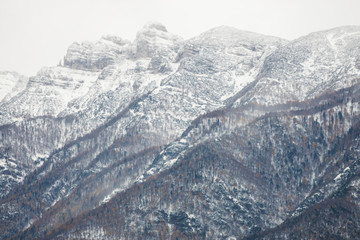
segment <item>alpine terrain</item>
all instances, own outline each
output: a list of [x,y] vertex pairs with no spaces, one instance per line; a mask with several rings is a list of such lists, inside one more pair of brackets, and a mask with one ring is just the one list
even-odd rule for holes
[[291,41],[223,26],[211,29],[187,41],[167,31],[166,27],[158,23],[149,23],[138,32],[135,41],[129,41],[116,36],[104,36],[95,42],[72,43],[58,66],[44,67],[34,76],[26,77],[13,72],[0,72],[0,239],[358,239],[360,235],[360,26],[347,26],[313,33]]

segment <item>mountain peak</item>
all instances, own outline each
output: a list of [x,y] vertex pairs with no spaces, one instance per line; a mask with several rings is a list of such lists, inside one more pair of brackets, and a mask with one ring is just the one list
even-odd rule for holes
[[191,39],[191,41],[199,41],[205,44],[214,44],[218,45],[218,44],[226,46],[236,45],[242,42],[257,43],[271,43],[278,42],[281,46],[289,41],[277,37],[265,35],[248,31],[242,30],[236,29],[238,28],[222,25],[209,30],[204,32],[195,38]]
[[178,44],[182,41],[182,38],[178,36],[168,32],[165,26],[159,23],[152,22],[145,25],[137,34],[135,42],[136,50],[136,57],[140,58],[147,57],[151,57],[155,55],[159,55],[166,56],[171,59],[174,59],[177,54],[176,52],[178,48]]
[[357,39],[359,34],[360,36],[360,26],[341,26],[339,27],[333,28],[321,31],[313,32],[307,35],[300,37],[299,38],[294,40],[293,42],[298,43],[304,43],[308,44],[312,43],[313,44],[319,41],[330,41],[331,43],[335,43],[335,41],[341,40],[347,40],[345,39],[356,37]]
[[346,26],[342,26],[334,28],[327,30],[323,31],[325,32],[338,33],[342,33],[344,34],[349,33],[347,34],[352,33],[360,33],[360,26],[358,25],[344,25]]
[[237,28],[225,25],[221,25],[210,29],[207,31],[205,32],[218,33],[224,32],[222,33],[231,32],[238,32],[242,30],[237,29]]
[[104,40],[112,42],[121,46],[125,45],[130,43],[130,41],[123,39],[120,37],[113,35],[106,35],[102,36],[100,40]]
[[165,26],[162,24],[158,22],[150,22],[146,24],[145,24],[143,28],[144,29],[148,30],[149,29],[157,30],[160,31],[164,32],[168,32]]

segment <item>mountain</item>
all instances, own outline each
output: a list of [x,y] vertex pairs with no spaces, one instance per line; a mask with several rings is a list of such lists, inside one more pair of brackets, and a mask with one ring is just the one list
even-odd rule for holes
[[95,42],[72,43],[65,56],[63,65],[42,68],[21,90],[7,90],[8,97],[0,103],[0,188],[0,226],[2,239],[257,239],[282,238],[286,239],[317,238],[353,238],[360,231],[358,218],[359,138],[359,114],[360,84],[359,79],[360,27],[343,27],[310,34],[290,42],[282,39],[223,26],[212,29],[188,40],[168,32],[165,26],[158,23],[149,23],[140,30],[133,42],[114,36],[105,36]]

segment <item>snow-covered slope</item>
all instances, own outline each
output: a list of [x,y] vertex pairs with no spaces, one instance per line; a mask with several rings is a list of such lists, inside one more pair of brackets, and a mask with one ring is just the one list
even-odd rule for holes
[[277,50],[266,59],[263,68],[257,78],[257,84],[244,97],[240,99],[236,105],[252,102],[269,105],[281,103],[285,103],[289,101],[300,101],[311,98],[328,91],[333,91],[350,86],[360,81],[359,77],[360,71],[360,27],[354,26],[340,27],[325,31],[312,33],[308,35],[295,40]]
[[0,72],[0,104],[6,101],[17,94],[18,93],[25,89],[28,81],[28,78],[24,76],[17,74],[19,73],[6,71],[4,72]]
[[96,80],[99,72],[88,72],[61,67],[44,67],[39,71],[35,77],[31,77],[25,90],[13,98],[10,99],[0,106],[0,110],[3,115],[1,119],[1,124],[10,123],[14,121],[14,119],[21,119],[32,118],[40,116],[57,116],[59,112],[60,112],[67,108],[72,101],[86,94],[90,86],[92,86]]
[[88,42],[88,41],[80,43],[75,42],[69,47],[66,55],[64,58],[64,66],[70,67],[75,69],[79,69],[93,71],[98,71],[109,65],[117,63],[121,61],[127,54],[128,47],[130,42],[115,36],[108,35],[103,37],[97,42]]
[[[115,192],[107,202],[90,212],[64,224],[54,233],[49,233],[45,238],[69,239],[78,238],[86,234],[102,234],[103,238],[169,239],[177,237],[181,238],[218,239],[237,238],[262,239],[262,237],[250,237],[281,224],[289,218],[291,227],[298,232],[295,239],[301,239],[302,234],[314,235],[318,232],[323,235],[336,231],[336,237],[352,235],[359,231],[359,220],[351,218],[344,224],[341,219],[351,212],[358,213],[360,208],[354,204],[358,201],[357,190],[353,180],[358,179],[359,167],[358,157],[359,153],[359,85],[355,85],[351,90],[321,96],[322,103],[318,104],[314,101],[301,111],[291,111],[271,114],[256,119],[244,127],[235,129],[229,134],[221,134],[228,121],[215,123],[210,130],[219,133],[216,137],[195,146],[189,147],[176,163],[160,172],[154,172],[144,181]],[[329,210],[338,213],[341,221],[337,218],[325,219],[318,218],[321,223],[309,232],[302,232],[291,220],[291,213],[298,212],[300,207],[311,221],[319,215],[311,215],[312,207],[319,203],[325,212]],[[209,131],[202,123],[196,127],[205,134]],[[289,232],[285,225],[278,233]],[[226,116],[219,114],[218,119],[224,118],[228,120]],[[309,228],[305,221],[301,227]],[[350,227],[341,232],[342,226]],[[333,201],[337,201],[337,205],[329,204]],[[283,239],[294,239],[288,236]],[[96,230],[107,228],[101,232]],[[24,234],[31,233],[31,229]]]

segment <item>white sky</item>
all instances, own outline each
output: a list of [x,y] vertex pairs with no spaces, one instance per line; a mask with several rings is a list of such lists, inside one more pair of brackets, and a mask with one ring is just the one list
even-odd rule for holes
[[0,0],[0,71],[5,70],[17,71],[22,74],[33,75],[43,66],[55,66],[65,54],[68,46],[74,41],[93,40],[99,39],[102,35],[113,34],[133,41],[137,32],[146,22],[155,21],[162,23],[167,27],[168,31],[179,35],[186,39],[197,35],[211,28],[222,25],[232,26],[244,30],[282,37],[290,40],[312,32],[344,25],[360,25],[360,0],[218,0],[111,0]]

